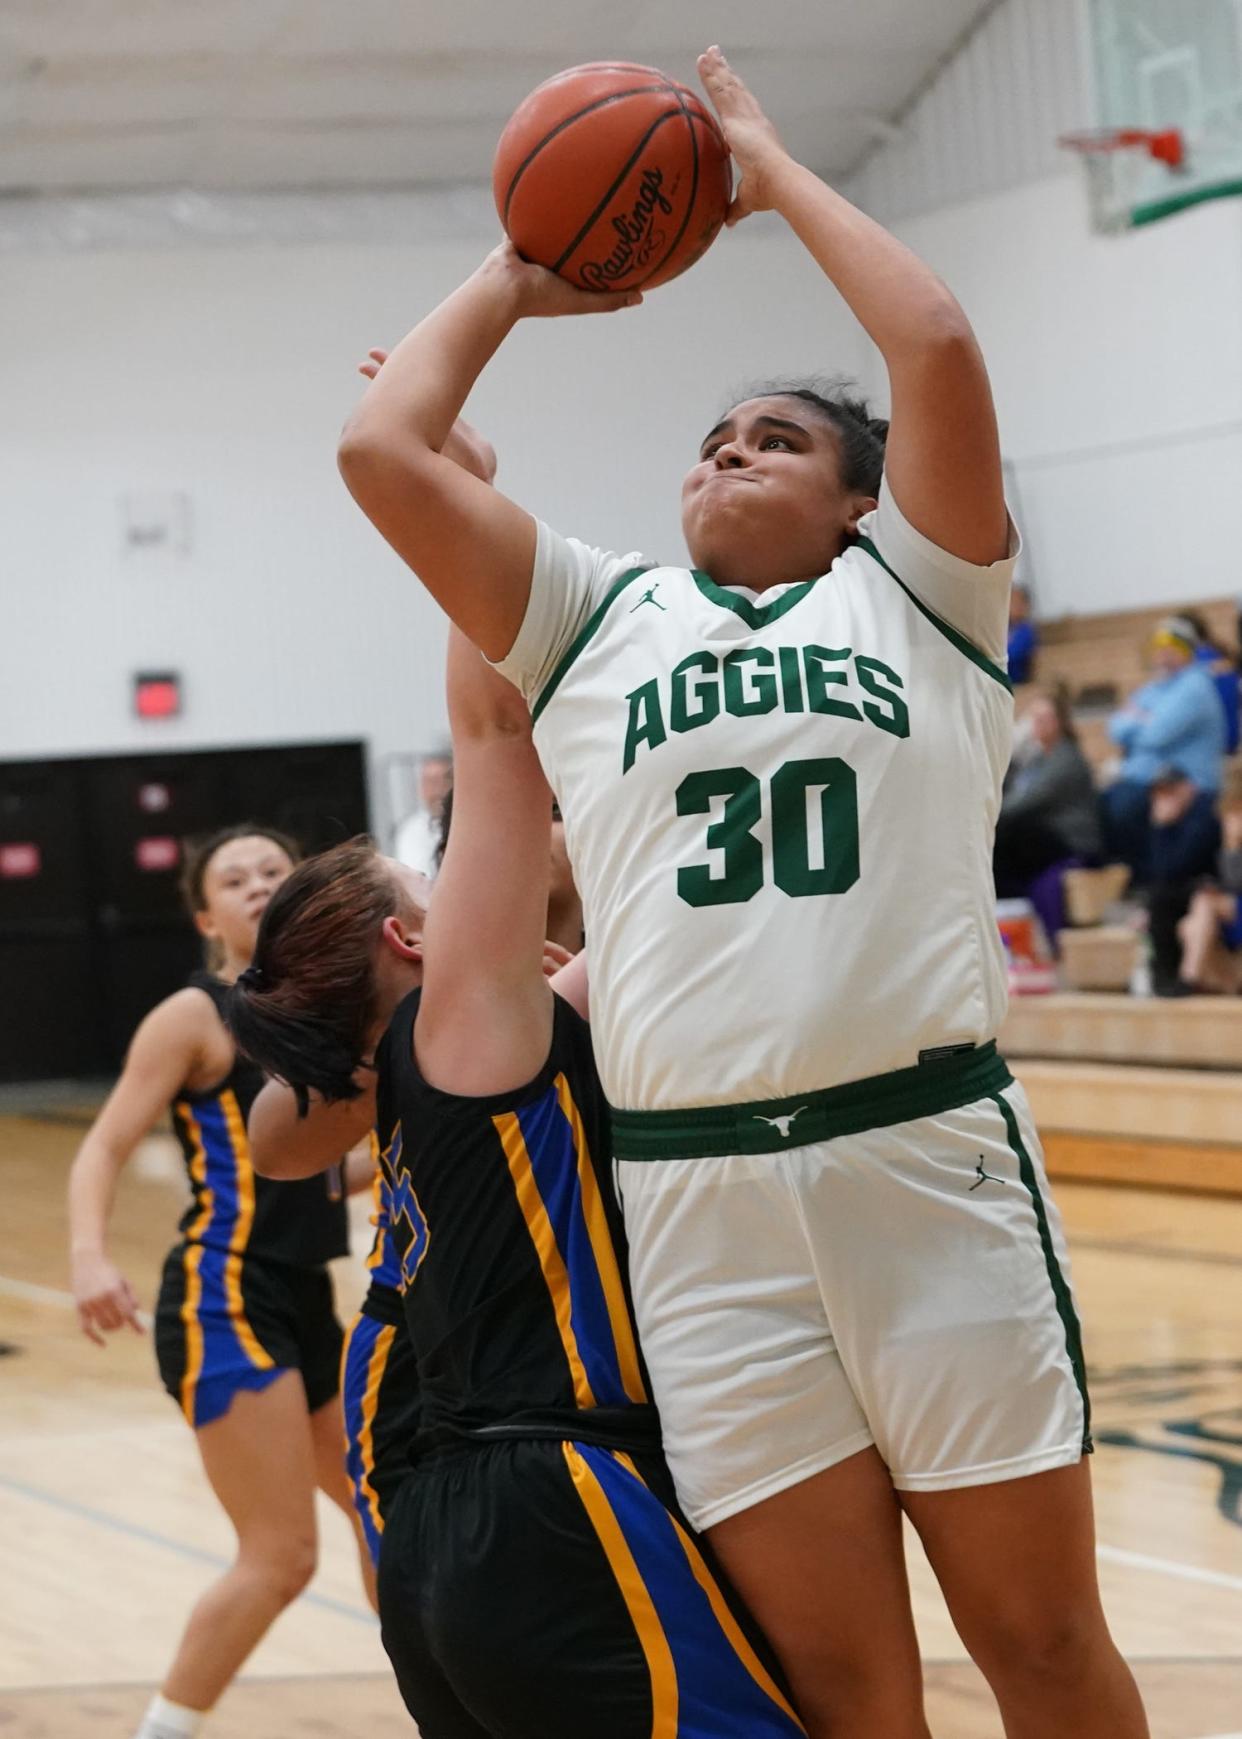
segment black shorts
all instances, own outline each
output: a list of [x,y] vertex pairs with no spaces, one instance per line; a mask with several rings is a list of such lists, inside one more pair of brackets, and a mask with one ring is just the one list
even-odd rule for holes
[[520,1440],[467,1448],[421,1461],[402,1485],[388,1518],[378,1575],[382,1634],[404,1699],[424,1739],[647,1739],[654,1733],[744,1739],[789,1739],[802,1733],[763,1647],[676,1510],[667,1469],[659,1457],[632,1457],[585,1443]]
[[238,1391],[263,1389],[287,1369],[302,1373],[309,1409],[314,1412],[338,1394],[343,1331],[335,1313],[331,1278],[326,1268],[301,1269],[198,1244],[181,1243],[170,1252],[165,1264],[155,1313],[154,1342],[161,1381],[196,1430],[225,1415]]
[[418,1428],[417,1364],[398,1304],[396,1312],[375,1309],[368,1300],[346,1333],[341,1386],[344,1411],[346,1462],[354,1502],[374,1564],[378,1564],[381,1539],[391,1503],[410,1466],[409,1449]]

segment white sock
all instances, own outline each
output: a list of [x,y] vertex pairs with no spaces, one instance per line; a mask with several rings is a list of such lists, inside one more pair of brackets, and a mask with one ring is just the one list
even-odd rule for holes
[[204,1713],[172,1702],[158,1694],[152,1700],[134,1739],[195,1739],[205,1718]]

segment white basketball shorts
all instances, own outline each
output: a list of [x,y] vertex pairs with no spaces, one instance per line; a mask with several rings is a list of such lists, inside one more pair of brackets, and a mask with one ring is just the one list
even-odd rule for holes
[[[1075,1463],[1090,1446],[1088,1401],[1066,1247],[1025,1094],[1002,1069],[994,1090],[958,1107],[776,1151],[633,1159],[619,1139],[617,1173],[627,1227],[636,1314],[678,1494],[692,1524],[703,1530],[875,1444],[899,1490],[934,1491],[997,1482]],[[798,1138],[796,1110],[786,1137]]]

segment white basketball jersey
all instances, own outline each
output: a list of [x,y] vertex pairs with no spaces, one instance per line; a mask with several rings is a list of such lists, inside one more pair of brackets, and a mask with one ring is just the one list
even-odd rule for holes
[[500,666],[529,696],[538,751],[564,815],[568,849],[584,904],[593,1031],[605,1092],[620,1109],[665,1110],[780,1098],[911,1067],[929,1052],[994,1039],[1006,1006],[1006,980],[994,909],[991,844],[1011,739],[1012,703],[1002,652],[1013,558],[981,570],[938,550],[907,524],[887,490],[861,537],[819,580],[747,594],[690,571],[604,554],[540,528],[531,603],[515,648]]

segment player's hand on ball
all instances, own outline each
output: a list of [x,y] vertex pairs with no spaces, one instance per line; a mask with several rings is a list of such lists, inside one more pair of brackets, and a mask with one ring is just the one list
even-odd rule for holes
[[516,295],[520,317],[548,317],[609,312],[640,305],[643,298],[638,291],[590,292],[578,288],[550,270],[523,259],[507,239],[488,256],[484,269],[499,276]]
[[72,1278],[73,1290],[81,1328],[90,1339],[100,1346],[105,1345],[104,1334],[128,1324],[137,1333],[144,1332],[137,1299],[125,1277],[106,1257],[96,1254],[74,1255]]
[[772,208],[775,197],[771,187],[772,169],[790,159],[779,136],[750,90],[732,70],[719,46],[712,46],[699,57],[697,64],[701,81],[717,113],[724,135],[742,178],[725,221],[730,227],[751,213]]

